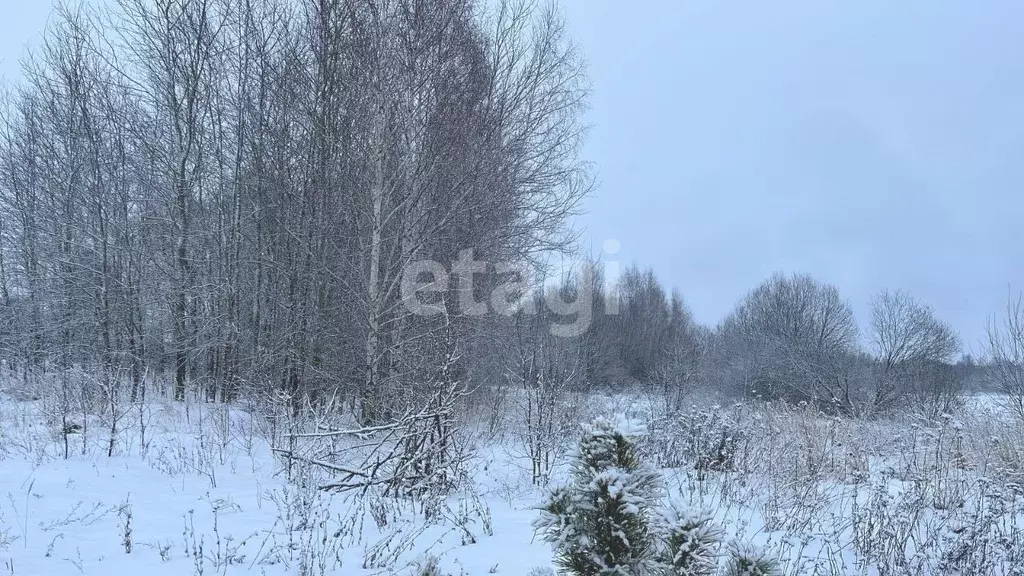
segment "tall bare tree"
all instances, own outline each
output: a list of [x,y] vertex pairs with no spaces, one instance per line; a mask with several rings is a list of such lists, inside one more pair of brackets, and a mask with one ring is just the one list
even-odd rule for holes
[[1004,394],[1010,409],[1024,422],[1024,294],[1008,298],[1006,309],[1001,318],[990,320],[987,332],[987,351],[990,359],[989,376],[998,389]]
[[813,402],[824,407],[836,407],[844,411],[855,411],[862,402],[860,387],[854,368],[858,332],[851,307],[840,296],[836,288],[805,275],[788,276],[776,274],[747,295],[724,325],[720,347],[727,351],[728,362],[743,369],[735,374],[742,380],[732,385],[768,397],[777,397]]
[[[499,366],[498,343],[510,320],[489,312],[487,294],[509,265],[538,267],[547,255],[574,247],[569,220],[592,185],[590,166],[580,158],[588,87],[581,57],[566,35],[564,20],[555,6],[524,1],[420,0],[120,0],[107,12],[62,9],[38,54],[26,56],[26,83],[5,98],[0,137],[0,306],[12,322],[1,340],[27,378],[79,368],[96,377],[114,416],[120,392],[135,401],[146,390],[146,373],[178,399],[232,400],[241,394],[279,389],[298,406],[340,396],[367,423],[388,418],[439,397],[438,386],[465,386]],[[425,295],[438,314],[423,314],[402,294],[403,281],[425,261],[437,262],[452,279],[445,290]],[[444,398],[462,399],[464,390],[454,390]],[[464,298],[463,277],[474,286]]]
[[945,376],[952,376],[952,364],[960,349],[959,340],[954,330],[947,324],[937,319],[930,307],[917,301],[907,292],[884,290],[873,299],[869,336],[878,365],[878,373],[875,380],[873,400],[875,407],[882,407],[909,395],[940,401],[931,403],[938,409],[948,408],[959,392],[959,378],[943,377],[943,372],[950,372]]

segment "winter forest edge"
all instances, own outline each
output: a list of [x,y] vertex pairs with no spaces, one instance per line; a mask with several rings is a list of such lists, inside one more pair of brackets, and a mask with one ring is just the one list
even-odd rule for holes
[[860,319],[837,287],[802,273],[779,272],[752,289],[717,326],[699,325],[680,293],[664,287],[653,271],[586,252],[572,223],[589,194],[603,194],[582,151],[591,84],[558,5],[530,0],[118,0],[55,8],[42,42],[23,57],[23,81],[5,86],[0,109],[0,575],[161,574],[669,575],[1024,574],[1024,299],[1015,293],[988,321],[983,354],[975,358],[940,313],[902,289],[881,291]]

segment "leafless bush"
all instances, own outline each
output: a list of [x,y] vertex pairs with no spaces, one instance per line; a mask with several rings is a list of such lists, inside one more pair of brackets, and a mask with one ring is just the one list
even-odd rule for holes
[[877,364],[877,371],[871,403],[874,410],[883,409],[909,397],[919,400],[928,412],[928,416],[935,417],[944,412],[952,411],[952,403],[962,390],[963,382],[950,368],[954,356],[960,349],[959,338],[950,326],[936,318],[931,308],[917,301],[907,292],[884,290],[873,300],[869,334]]
[[674,468],[688,465],[700,471],[733,469],[738,448],[747,430],[742,430],[729,411],[716,405],[706,409],[691,408],[688,412],[672,415],[653,425],[645,443],[645,449],[660,467]]
[[1006,311],[1000,320],[990,320],[987,333],[988,339],[988,353],[990,357],[989,376],[996,388],[1004,394],[1007,404],[1020,421],[1024,423],[1024,293],[1008,300]]

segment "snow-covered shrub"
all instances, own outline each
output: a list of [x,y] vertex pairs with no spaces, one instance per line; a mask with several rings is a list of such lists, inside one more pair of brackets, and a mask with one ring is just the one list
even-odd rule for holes
[[730,558],[725,572],[726,576],[781,576],[782,573],[778,561],[770,557],[761,549],[750,544],[737,542],[730,546]]
[[667,574],[678,576],[711,576],[716,571],[717,549],[722,540],[723,531],[715,525],[711,513],[694,513],[685,511],[674,503],[662,513],[661,522],[663,545],[661,560]]
[[1000,487],[987,481],[981,481],[977,500],[971,503],[969,511],[957,519],[950,526],[945,526],[944,545],[938,567],[932,572],[946,574],[1024,574],[1024,548],[1020,544],[1024,539],[1024,527],[1018,519],[1024,517],[1024,504],[1016,494],[1004,492]]
[[717,406],[707,409],[692,408],[687,412],[668,417],[657,426],[658,432],[648,444],[647,451],[651,453],[658,465],[667,468],[677,468],[685,465],[692,466],[698,470],[712,470],[717,471],[733,469],[738,448],[744,436],[742,429],[726,411]]
[[603,419],[597,419],[585,429],[579,448],[573,459],[571,479],[568,485],[555,488],[541,507],[541,515],[534,525],[545,541],[552,544],[556,554],[556,563],[568,573],[580,576],[642,574],[656,563],[654,509],[660,495],[660,480],[657,473],[641,462],[635,441],[637,432]]
[[990,443],[993,447],[997,462],[995,473],[1007,483],[1019,487],[1024,484],[1024,426],[1015,428],[1009,427],[1004,427],[991,436]]

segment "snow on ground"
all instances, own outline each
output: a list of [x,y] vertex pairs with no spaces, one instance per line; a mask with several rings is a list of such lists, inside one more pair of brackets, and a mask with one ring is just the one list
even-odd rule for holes
[[[74,421],[87,427],[68,436],[68,459],[64,458],[64,435],[53,425],[47,401],[0,395],[0,576],[73,575],[231,575],[413,574],[427,554],[439,557],[442,572],[453,576],[490,574],[523,575],[551,564],[551,549],[535,539],[531,525],[543,490],[533,487],[514,431],[478,443],[471,469],[472,485],[426,513],[411,503],[388,504],[355,495],[333,495],[315,489],[323,477],[293,464],[290,481],[285,461],[271,452],[266,421],[238,408],[155,399],[122,415],[111,458],[108,422],[94,417]],[[686,424],[667,428],[651,427],[646,453],[664,469],[666,492],[692,509],[708,509],[735,539],[762,546],[784,562],[785,574],[886,574],[878,568],[903,557],[918,574],[939,573],[945,551],[964,546],[996,575],[1024,565],[1024,554],[1014,557],[1006,542],[1023,534],[1024,502],[1012,483],[1013,429],[996,425],[990,411],[965,426],[951,417],[929,425],[842,421],[795,409],[736,406],[694,408]],[[599,397],[587,399],[594,412],[625,413],[641,421],[656,411],[652,399]],[[725,439],[732,445],[729,469],[697,471],[687,457]],[[563,476],[574,433],[555,446],[556,478]]]
[[[462,527],[439,523],[429,527],[413,520],[378,530],[367,520],[361,543],[346,517],[354,505],[343,497],[292,486],[266,443],[253,428],[247,414],[232,410],[228,434],[223,434],[224,412],[194,404],[187,419],[182,406],[160,403],[150,406],[147,447],[143,454],[137,439],[122,435],[121,455],[106,457],[105,430],[86,430],[95,436],[83,457],[81,434],[71,434],[71,458],[63,460],[61,443],[39,422],[38,403],[1,400],[3,456],[0,460],[0,574],[16,576],[79,574],[170,576],[189,574],[366,574],[408,572],[427,553],[442,557],[442,565],[455,574],[526,574],[529,568],[550,562],[547,546],[532,542],[532,499],[511,503],[497,490],[478,503],[468,495],[451,497],[452,513],[463,512]],[[373,556],[384,567],[363,569]],[[404,541],[411,534],[417,535],[414,545]],[[374,543],[387,540],[374,555]]]

